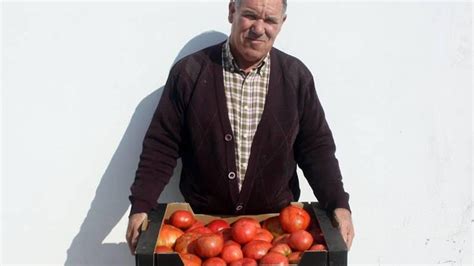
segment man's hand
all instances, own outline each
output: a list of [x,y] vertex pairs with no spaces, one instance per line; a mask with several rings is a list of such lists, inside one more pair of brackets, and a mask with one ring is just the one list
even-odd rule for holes
[[147,218],[147,214],[145,213],[138,213],[131,215],[129,218],[128,228],[126,234],[126,239],[130,249],[130,251],[134,256],[137,243],[140,228],[142,224]]
[[347,246],[348,250],[351,248],[353,237],[354,239],[354,229],[353,225],[350,211],[346,209],[342,208],[336,208],[334,211],[334,217],[338,223],[339,230]]

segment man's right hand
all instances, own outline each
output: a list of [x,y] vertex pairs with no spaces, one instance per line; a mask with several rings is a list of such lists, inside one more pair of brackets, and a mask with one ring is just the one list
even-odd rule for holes
[[134,255],[135,255],[135,251],[138,239],[140,228],[142,224],[147,218],[147,214],[143,212],[144,213],[136,213],[130,216],[129,219],[128,228],[126,234],[126,239],[130,249],[130,252]]

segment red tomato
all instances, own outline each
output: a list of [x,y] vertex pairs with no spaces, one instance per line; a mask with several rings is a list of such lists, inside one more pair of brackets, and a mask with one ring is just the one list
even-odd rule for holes
[[261,259],[264,255],[266,255],[268,251],[272,246],[272,244],[266,241],[260,240],[252,240],[243,247],[242,249],[244,257],[246,257],[251,258],[257,260]]
[[223,260],[227,263],[231,263],[232,262],[243,258],[243,253],[239,245],[237,243],[235,244],[224,245],[224,247],[222,250],[220,255]]
[[263,240],[271,243],[274,237],[273,236],[267,229],[261,228],[257,230],[257,233],[255,237],[254,236],[254,240]]
[[279,216],[275,216],[264,220],[263,224],[263,228],[266,229],[271,232],[274,237],[277,237],[285,233],[281,226],[279,219]]
[[294,251],[296,252],[293,252],[288,255],[288,259],[290,264],[298,264],[300,261],[303,254],[303,252],[298,251]]
[[289,245],[293,250],[302,251],[309,249],[313,243],[313,238],[310,233],[304,230],[299,230],[295,232],[294,232],[290,235],[288,243]]
[[186,233],[185,233],[177,239],[175,245],[174,249],[176,252],[183,253],[194,253],[196,242],[196,241],[201,235],[201,234],[194,232],[188,232]]
[[197,220],[196,221],[196,222],[190,227],[185,231],[188,232],[194,230],[195,228],[204,227],[204,224],[201,222]]
[[176,227],[184,230],[190,227],[195,223],[195,219],[194,216],[191,212],[184,210],[176,210],[171,216],[169,220],[170,224]]
[[279,253],[285,256],[288,256],[292,251],[289,245],[282,243],[280,243],[275,245],[270,249],[269,253],[270,252],[274,252]]
[[289,263],[288,258],[281,254],[279,253],[271,252],[266,255],[260,260],[259,265],[264,265],[281,266],[285,266],[289,265]]
[[184,265],[185,266],[201,266],[202,262],[202,260],[197,256],[193,254],[182,254],[180,253],[179,255]]
[[231,227],[239,220],[243,219],[254,224],[256,224],[254,225],[258,228],[261,228],[261,226],[259,222],[259,221],[254,218],[250,217],[243,217],[235,221],[231,224]]
[[327,247],[325,245],[321,244],[314,244],[316,245],[312,245],[309,249],[309,250],[318,251],[327,251]]
[[289,240],[290,234],[284,234],[276,238],[272,241],[272,244],[275,245],[281,243],[287,244]]
[[222,235],[221,235],[217,233],[213,233],[209,234],[206,234],[201,236],[197,239],[195,251],[196,251],[196,254],[203,258],[208,258],[217,256],[222,250],[223,248],[224,241]]
[[160,246],[166,246],[172,249],[176,241],[183,233],[180,229],[168,224],[163,224],[158,236],[157,245]]
[[211,257],[213,258],[209,258],[203,262],[202,266],[226,266],[226,262],[222,259],[218,257]]
[[280,223],[283,230],[289,233],[292,233],[298,230],[306,230],[310,223],[310,215],[303,208],[292,205],[289,205],[283,209],[280,213],[279,218]]
[[174,251],[170,248],[166,246],[156,246],[155,249],[154,253],[165,253],[172,252]]
[[257,220],[258,228],[256,224],[255,225],[256,220],[252,218],[248,218],[244,217],[237,220],[232,226],[232,236],[235,241],[241,244],[244,244],[252,240],[255,236],[257,232],[257,230],[260,226]]
[[235,245],[239,247],[240,249],[241,247],[242,246],[238,243],[232,240],[227,240],[224,242],[224,246],[233,245]]
[[195,228],[191,230],[185,231],[188,232],[192,232],[202,234],[209,234],[213,233],[209,228],[205,227],[198,227],[196,228]]
[[257,264],[256,260],[249,258],[244,258],[239,260],[238,260],[231,263],[230,264],[229,266],[257,266]]
[[207,226],[207,228],[211,229],[211,231],[215,232],[219,232],[225,228],[230,228],[230,226],[228,222],[222,219],[214,219],[216,220],[212,220]]

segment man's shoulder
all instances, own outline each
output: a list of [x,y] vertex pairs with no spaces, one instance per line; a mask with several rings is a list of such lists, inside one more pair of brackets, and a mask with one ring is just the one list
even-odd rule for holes
[[176,72],[180,72],[184,71],[187,73],[197,72],[204,67],[213,62],[217,62],[220,57],[220,53],[222,48],[222,43],[218,43],[204,48],[187,55],[178,60],[172,67],[172,71]]
[[[275,61],[275,63],[279,64],[283,70],[292,70],[291,73],[295,73],[306,76],[307,75],[311,76],[311,73],[309,69],[300,59],[281,50],[277,48],[273,47],[271,51],[273,61],[271,62]],[[287,72],[285,71],[285,73],[289,73]]]

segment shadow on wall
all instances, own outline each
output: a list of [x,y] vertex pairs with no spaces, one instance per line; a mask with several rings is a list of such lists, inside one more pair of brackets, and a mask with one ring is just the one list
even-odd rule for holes
[[[162,86],[141,101],[135,111],[123,137],[108,166],[101,180],[89,210],[82,224],[79,232],[74,238],[67,252],[66,265],[135,265],[134,258],[130,254],[128,247],[125,241],[125,232],[123,232],[124,242],[116,244],[110,243],[102,243],[112,230],[127,212],[130,204],[128,198],[140,155],[144,136],[162,93]],[[185,56],[206,47],[225,40],[227,36],[221,32],[209,31],[192,38],[181,50],[175,59],[174,63]],[[159,202],[184,201],[179,189],[179,177],[181,170],[181,162],[179,161],[170,181],[160,196]]]

